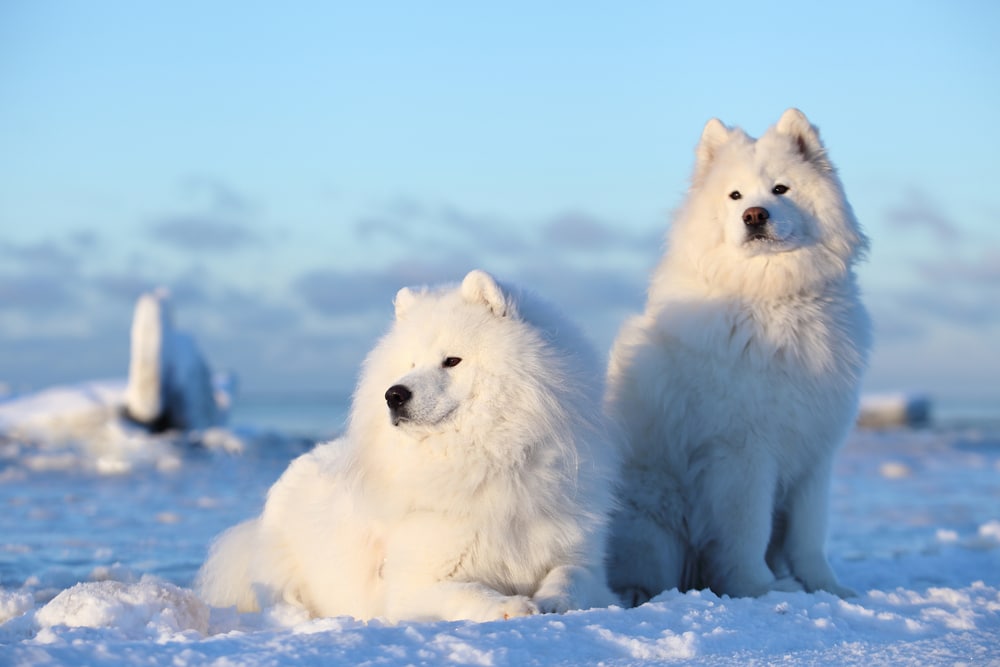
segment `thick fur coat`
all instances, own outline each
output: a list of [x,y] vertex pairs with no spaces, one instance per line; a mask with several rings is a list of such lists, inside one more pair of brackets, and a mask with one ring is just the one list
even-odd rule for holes
[[458,287],[400,291],[395,299],[396,322],[365,360],[345,436],[296,459],[270,491],[261,515],[222,534],[199,575],[198,589],[210,604],[252,610],[283,600],[303,607],[316,616],[380,617],[390,621],[447,619],[487,620],[608,605],[614,599],[606,583],[603,559],[617,453],[598,407],[603,393],[600,363],[576,329],[532,295],[505,288],[481,271],[472,271]]
[[826,559],[827,498],[834,455],[854,421],[870,342],[870,321],[861,302],[854,267],[868,246],[816,129],[799,110],[790,109],[758,140],[713,118],[706,126],[697,149],[691,189],[671,225],[665,254],[652,277],[645,312],[626,321],[613,346],[608,375],[607,408],[626,431],[628,446],[620,495],[623,508],[613,520],[609,575],[613,587],[630,603],[639,603],[668,588],[709,587],[720,595],[755,596],[771,590],[827,590],[843,596],[852,592],[839,584]]

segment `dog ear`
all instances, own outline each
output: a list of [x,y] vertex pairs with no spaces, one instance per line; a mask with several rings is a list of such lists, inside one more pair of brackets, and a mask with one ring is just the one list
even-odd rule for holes
[[506,317],[512,308],[503,291],[491,275],[481,270],[473,270],[466,275],[461,286],[461,294],[468,303],[480,303],[486,305],[497,317]]
[[708,170],[713,161],[719,148],[730,139],[730,131],[718,118],[712,118],[705,125],[698,145],[696,149],[696,161],[693,180],[698,183]]
[[795,108],[789,108],[784,112],[774,128],[776,133],[790,137],[804,160],[812,163],[824,171],[832,170],[832,166],[827,157],[825,148],[820,138],[817,128],[811,124],[803,112]]
[[411,289],[407,287],[402,287],[397,293],[393,301],[396,320],[400,319],[416,300],[416,296]]

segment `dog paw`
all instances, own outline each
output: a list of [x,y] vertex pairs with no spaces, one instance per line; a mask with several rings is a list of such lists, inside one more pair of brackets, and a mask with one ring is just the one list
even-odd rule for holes
[[833,594],[843,599],[857,597],[857,592],[850,588],[839,585],[839,584],[834,583],[822,586],[819,588]]
[[496,618],[506,620],[513,618],[535,615],[539,613],[539,607],[530,599],[524,596],[511,596],[506,598],[496,606]]
[[620,599],[625,608],[630,608],[637,607],[649,601],[654,596],[646,589],[639,586],[630,586],[615,591]]
[[824,591],[835,595],[841,598],[847,598],[856,597],[857,593],[853,590],[847,587],[840,585],[832,575],[830,576],[810,578],[806,577],[801,580],[805,591],[810,592]]
[[568,597],[569,596],[536,596],[532,599],[535,604],[541,613],[556,613],[560,614],[568,611],[574,607]]
[[774,580],[774,581],[770,586],[770,591],[785,592],[803,592],[805,589],[802,584],[795,578],[791,576],[786,576]]

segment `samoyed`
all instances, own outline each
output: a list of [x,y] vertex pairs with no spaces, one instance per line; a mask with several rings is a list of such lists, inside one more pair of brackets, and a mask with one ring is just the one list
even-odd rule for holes
[[222,534],[198,576],[198,590],[209,604],[254,610],[280,600],[303,607],[314,616],[350,615],[359,619],[481,621],[611,604],[615,599],[606,582],[604,554],[617,451],[599,407],[603,393],[601,363],[575,328],[532,295],[502,286],[486,273],[473,270],[458,287],[399,291],[395,300],[396,322],[365,360],[345,436],[296,459],[269,492],[261,515]]
[[627,320],[616,339],[609,364],[607,408],[625,430],[628,442],[620,511],[612,520],[609,574],[611,585],[627,603],[637,604],[668,588],[708,587],[720,595],[755,596],[774,590],[826,590],[846,597],[853,593],[839,584],[824,554],[828,491],[834,454],[853,423],[870,343],[870,321],[860,300],[854,268],[868,246],[816,129],[797,109],[790,109],[758,140],[713,118],[706,124],[697,150],[691,189],[672,224],[665,255],[652,276],[645,313]]

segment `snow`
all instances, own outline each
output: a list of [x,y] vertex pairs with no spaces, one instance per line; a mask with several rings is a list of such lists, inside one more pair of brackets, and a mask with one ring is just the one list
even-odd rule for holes
[[0,665],[276,665],[291,664],[638,665],[671,663],[729,665],[762,663],[866,665],[1000,664],[1000,429],[990,425],[855,431],[838,459],[831,496],[831,561],[842,582],[860,593],[845,601],[825,593],[773,593],[757,599],[723,599],[709,592],[665,592],[635,610],[615,607],[489,623],[365,623],[346,618],[309,619],[298,609],[283,605],[254,615],[207,607],[190,588],[211,539],[223,529],[258,512],[266,490],[293,457],[311,442],[244,423],[190,434],[171,432],[153,435],[120,423],[113,408],[121,399],[123,383],[91,383],[0,403]]

